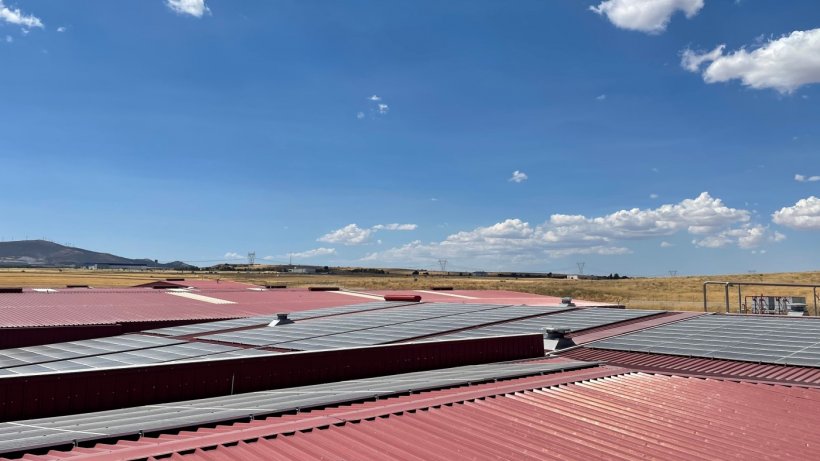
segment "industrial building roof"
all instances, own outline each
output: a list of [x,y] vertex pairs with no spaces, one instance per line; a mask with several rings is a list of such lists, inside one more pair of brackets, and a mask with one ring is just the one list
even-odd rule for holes
[[648,352],[673,355],[804,366],[820,367],[820,319],[753,316],[719,316],[713,315],[694,318],[687,321],[670,324],[590,343],[588,347],[612,350],[639,352]]
[[[159,290],[148,288],[130,288],[108,289],[90,288],[41,291],[26,290],[22,293],[0,293],[0,328],[94,325],[134,322],[165,321],[202,321],[257,316],[352,304],[383,299],[384,295],[392,292],[311,291],[307,289],[271,289],[232,282],[217,282],[210,280],[187,280],[181,283],[193,287]],[[412,294],[421,295],[424,301],[439,301],[451,303],[527,304],[544,306],[561,304],[560,298],[508,292],[462,292],[470,295],[461,295],[462,291],[418,293],[413,290]],[[578,305],[587,305],[582,301],[577,301]]]
[[27,455],[27,459],[186,459],[194,460],[249,459],[546,459],[588,460],[593,459],[815,459],[820,441],[820,434],[809,429],[820,423],[820,390],[649,374],[603,367],[542,376],[423,392],[354,404],[182,432],[176,435],[146,436],[134,441],[124,440],[90,446],[80,446],[65,452],[54,450],[42,456]]

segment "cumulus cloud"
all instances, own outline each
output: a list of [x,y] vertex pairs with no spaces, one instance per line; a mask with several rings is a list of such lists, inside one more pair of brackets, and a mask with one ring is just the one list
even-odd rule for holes
[[811,176],[807,176],[798,174],[796,174],[794,178],[796,182],[815,182],[820,181],[820,175]]
[[519,183],[526,181],[528,177],[525,173],[518,170],[515,170],[512,174],[508,181],[512,182]]
[[184,14],[193,16],[199,18],[205,14],[210,13],[210,9],[206,5],[204,0],[166,0],[166,5],[173,11],[179,14]]
[[[453,233],[441,241],[425,243],[417,240],[404,245],[365,255],[365,260],[391,262],[423,262],[443,258],[466,260],[512,261],[535,262],[546,257],[557,258],[575,254],[620,255],[632,252],[623,244],[629,241],[665,237],[685,232],[696,237],[693,244],[704,247],[717,247],[733,245],[743,248],[752,248],[767,242],[775,242],[786,238],[782,234],[770,231],[767,227],[750,223],[752,212],[728,207],[719,198],[715,198],[705,192],[692,199],[686,199],[674,204],[665,204],[656,208],[620,210],[604,216],[592,217],[581,215],[553,214],[544,224],[534,225],[520,219],[507,219],[489,226],[478,227],[472,230]],[[663,240],[659,245],[665,249],[673,245]]]
[[803,31],[798,31],[770,40],[751,50],[744,48],[725,54],[725,45],[720,45],[711,51],[703,52],[687,49],[682,52],[681,66],[692,72],[701,72],[701,67],[708,62],[702,73],[703,80],[707,83],[727,82],[738,78],[745,86],[756,89],[773,89],[781,93],[792,93],[801,86],[820,82],[820,28]]
[[662,241],[659,246],[662,248],[669,248],[675,246],[675,245],[671,243],[666,241]]
[[360,120],[365,118],[365,116],[364,112],[360,112],[362,111],[358,112],[357,111],[356,118]]
[[372,236],[379,231],[412,231],[418,228],[418,224],[402,224],[398,223],[384,224],[378,224],[368,228],[362,228],[354,223],[328,233],[318,238],[317,241],[331,243],[337,243],[349,246],[369,243]]
[[9,36],[11,35],[6,35],[4,39],[6,43],[12,43],[13,41],[13,37]]
[[369,97],[368,96],[368,100],[372,101],[377,102],[382,100],[383,99],[375,94]]
[[811,195],[810,197],[799,200],[794,206],[781,208],[772,215],[773,221],[777,224],[787,227],[800,230],[820,230],[820,198]]
[[386,115],[389,111],[389,106],[386,104],[380,103],[377,105],[378,109],[378,113],[382,115]]
[[607,96],[605,95],[607,94],[601,94],[595,98],[596,100],[601,101],[605,100]]
[[359,245],[367,242],[374,230],[370,229],[364,229],[359,227],[354,223],[330,232],[318,238],[317,241],[331,243],[337,243],[345,245]]
[[747,225],[740,228],[730,229],[699,239],[693,240],[693,244],[700,247],[713,248],[719,248],[731,245],[735,245],[741,248],[746,249],[756,248],[766,242],[778,242],[785,239],[785,235],[778,232],[771,233],[766,226],[758,225]]
[[329,248],[321,247],[314,249],[301,252],[291,253],[288,255],[295,258],[300,258],[304,259],[319,256],[324,256],[337,254],[335,248]]
[[24,13],[18,8],[12,8],[5,5],[3,0],[0,0],[0,22],[4,22],[20,26],[25,29],[36,28],[43,28],[44,26],[40,19],[33,15]]
[[704,0],[606,0],[595,6],[589,6],[590,10],[602,16],[606,16],[609,21],[617,27],[624,29],[640,31],[651,34],[658,34],[664,32],[672,16],[679,11],[683,12],[687,18],[692,18],[704,7]]
[[225,259],[244,259],[247,257],[242,255],[235,252],[226,252],[224,256]]
[[60,26],[58,27],[57,27],[56,31],[61,33],[66,31],[68,29],[64,26]]

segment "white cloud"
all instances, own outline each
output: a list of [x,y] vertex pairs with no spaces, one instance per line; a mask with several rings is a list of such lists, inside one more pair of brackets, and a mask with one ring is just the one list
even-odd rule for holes
[[402,231],[411,231],[417,229],[417,224],[403,224],[394,223],[390,224],[381,224],[373,226],[372,229],[377,230]]
[[365,113],[360,111],[361,112],[357,112],[356,117],[360,120],[365,118]]
[[4,40],[5,40],[6,43],[12,43],[13,41],[13,37],[9,36],[11,35],[6,35]]
[[34,15],[25,15],[19,8],[15,9],[9,7],[4,4],[3,0],[0,0],[0,22],[6,22],[11,24],[18,25],[24,28],[44,28],[42,21]]
[[226,252],[224,256],[225,259],[246,259],[246,256],[241,255],[235,252]]
[[820,230],[820,198],[811,195],[810,197],[799,200],[794,206],[781,208],[772,215],[773,221],[777,224],[795,229],[804,230]]
[[368,96],[368,100],[372,101],[377,102],[382,100],[383,99],[375,94],[369,97]]
[[693,244],[700,247],[715,248],[724,247],[730,245],[736,245],[741,248],[746,249],[755,248],[766,242],[778,242],[785,239],[785,235],[778,232],[770,233],[767,227],[760,225],[747,225],[740,228],[726,230],[716,234],[707,236],[701,239],[693,240]]
[[379,103],[378,106],[378,113],[382,115],[386,115],[389,111],[389,107],[388,105],[383,103]]
[[681,65],[689,71],[698,72],[704,63],[709,63],[701,74],[706,83],[726,82],[735,79],[740,79],[743,85],[756,89],[774,89],[781,93],[791,93],[803,85],[820,82],[820,28],[803,31],[795,31],[790,34],[773,39],[750,51],[744,48],[724,55],[725,45],[721,45],[709,52],[698,52],[688,49],[683,51]]
[[609,21],[617,27],[624,29],[633,30],[654,34],[662,33],[666,28],[672,16],[679,11],[683,12],[687,18],[691,18],[697,14],[704,5],[704,0],[604,0],[597,6],[590,6],[590,10],[600,15],[606,16]]
[[649,196],[650,199],[655,199],[659,198],[659,195],[655,193],[651,193]]
[[337,243],[350,246],[351,245],[359,245],[367,242],[374,231],[371,229],[364,229],[359,227],[354,223],[328,233],[318,238],[317,241],[331,243]]
[[669,248],[675,246],[675,245],[671,243],[666,241],[662,241],[659,246],[662,248]]
[[512,174],[508,181],[512,182],[519,183],[526,181],[528,177],[525,173],[518,170],[515,170]]
[[329,248],[321,247],[314,249],[301,252],[291,253],[288,255],[295,258],[304,258],[302,259],[310,258],[318,256],[324,256],[337,254],[335,248]]
[[166,5],[172,10],[177,13],[190,15],[199,18],[205,14],[210,13],[210,9],[206,5],[204,0],[166,0]]
[[607,98],[606,94],[601,94],[595,98],[596,100],[601,101],[605,100]]
[[798,182],[815,182],[820,181],[820,176],[817,175],[813,176],[806,176],[798,174],[795,174],[794,179]]
[[[666,204],[653,209],[639,209],[621,210],[598,218],[578,215],[553,214],[545,223],[535,226],[519,219],[508,219],[489,226],[453,233],[441,241],[426,243],[417,240],[402,246],[368,254],[364,259],[369,261],[398,262],[427,262],[441,258],[483,261],[499,265],[515,260],[520,262],[527,261],[535,263],[545,257],[556,258],[576,254],[615,255],[627,254],[631,250],[622,244],[631,240],[643,240],[674,235],[684,232],[698,237],[692,243],[704,247],[717,247],[733,245],[743,248],[752,248],[767,242],[776,242],[786,237],[763,226],[750,224],[751,211],[727,207],[722,201],[705,192],[693,199],[687,199],[675,204]],[[662,240],[659,245],[665,249],[674,245]]]
[[66,31],[67,29],[66,27],[62,26],[61,26],[57,28],[56,31],[61,33]]

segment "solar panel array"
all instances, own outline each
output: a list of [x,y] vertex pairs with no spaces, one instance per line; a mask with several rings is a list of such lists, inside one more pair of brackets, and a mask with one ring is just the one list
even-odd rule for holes
[[542,333],[544,328],[550,327],[557,328],[568,328],[572,331],[578,331],[659,314],[665,311],[613,309],[601,308],[588,308],[567,312],[562,312],[500,324],[487,326],[458,332],[436,337],[437,340],[447,340],[533,333]]
[[154,405],[67,416],[4,423],[0,424],[0,454],[93,440],[188,427],[280,413],[301,409],[320,407],[393,395],[498,379],[511,378],[590,367],[594,364],[579,362],[565,363],[502,363],[461,367],[378,377],[374,378],[243,394],[160,405]]
[[614,350],[648,352],[664,354],[758,362],[765,363],[820,367],[820,320],[804,318],[776,318],[709,315],[591,343],[589,347]]
[[565,309],[558,307],[503,306],[486,304],[427,303],[418,305],[399,307],[383,311],[364,312],[355,315],[323,318],[302,323],[237,331],[196,337],[200,339],[260,347],[272,347],[296,350],[313,350],[383,344],[495,322],[515,319],[547,312],[557,312]]
[[72,342],[5,350],[0,351],[0,377],[99,369],[107,369],[178,361],[209,360],[242,356],[269,355],[275,352],[239,348],[224,345],[179,341],[146,335],[124,335],[107,338]]
[[[202,323],[156,329],[145,331],[147,333],[173,337],[214,332],[231,329],[252,326],[262,326],[266,325],[276,318],[276,314],[269,315]],[[289,313],[289,318],[296,320],[302,320],[327,316],[361,312],[403,306],[416,303],[400,302],[370,302],[365,303],[307,310]],[[288,310],[283,308],[283,312]]]

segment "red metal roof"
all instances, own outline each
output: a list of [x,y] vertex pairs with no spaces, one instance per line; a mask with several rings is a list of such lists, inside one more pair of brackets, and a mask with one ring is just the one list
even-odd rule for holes
[[820,445],[820,434],[810,429],[820,424],[820,390],[639,373],[620,374],[607,377],[589,376],[590,369],[564,373],[559,382],[551,375],[432,392],[201,430],[78,449],[25,459],[61,459],[79,457],[86,459],[174,459],[197,460],[248,459],[272,460],[281,459],[554,459],[579,460],[602,459],[816,459]]
[[[416,290],[367,290],[366,293],[382,296],[386,294],[421,295],[424,302],[474,303],[478,302],[493,304],[530,305],[537,306],[553,306],[561,304],[561,298],[559,297],[503,290],[454,290],[436,291],[424,289]],[[610,303],[579,300],[572,300],[578,307],[610,306],[615,306]]]
[[678,356],[650,353],[606,350],[581,347],[560,352],[561,356],[574,360],[589,361],[597,361],[638,370],[687,375],[691,376],[716,377],[766,383],[793,384],[816,387],[820,387],[820,369],[816,368],[785,365],[766,364],[728,360]]
[[61,290],[55,293],[26,292],[18,294],[0,294],[0,328],[69,325],[87,325],[170,320],[211,320],[273,314],[283,311],[291,312],[317,308],[361,303],[367,301],[360,298],[335,295],[328,292],[310,292],[305,289],[281,289],[265,291],[254,291],[246,289],[197,290],[191,293],[232,303],[218,304],[176,296],[167,291],[142,288],[128,289],[99,289]]

